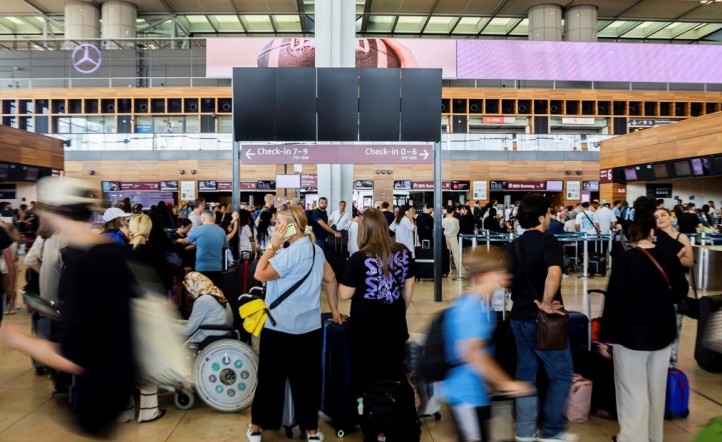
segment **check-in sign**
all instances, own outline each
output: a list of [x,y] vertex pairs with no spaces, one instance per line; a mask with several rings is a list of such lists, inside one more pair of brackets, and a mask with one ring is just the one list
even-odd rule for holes
[[241,163],[246,164],[383,164],[424,164],[433,162],[433,145],[408,145],[404,144],[396,145],[300,145],[242,145]]

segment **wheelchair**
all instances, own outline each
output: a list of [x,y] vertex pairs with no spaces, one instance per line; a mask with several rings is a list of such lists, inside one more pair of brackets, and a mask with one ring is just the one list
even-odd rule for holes
[[[258,356],[250,346],[240,340],[240,333],[231,327],[224,326],[202,325],[183,345],[195,354],[191,375],[193,390],[180,386],[171,387],[174,391],[174,404],[178,409],[187,410],[194,406],[196,395],[212,409],[223,412],[236,412],[244,409],[251,405],[256,390],[258,369]],[[201,331],[226,331],[228,334],[209,336],[199,343],[194,343],[194,337]]]

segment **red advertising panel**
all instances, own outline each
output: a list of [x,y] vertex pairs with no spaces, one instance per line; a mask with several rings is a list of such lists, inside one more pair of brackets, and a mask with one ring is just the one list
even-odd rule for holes
[[546,182],[544,181],[537,182],[525,181],[508,181],[506,190],[513,191],[539,191],[546,190]]
[[216,189],[219,191],[232,191],[232,182],[228,181],[217,181],[217,185]]
[[156,181],[157,182],[120,182],[120,190],[123,191],[133,190],[136,191],[160,191],[160,183]]
[[[434,183],[433,181],[412,181],[412,190],[420,190],[431,191],[435,190]],[[451,182],[445,180],[442,184],[442,190],[451,190]]]
[[253,191],[257,190],[257,181],[249,182],[242,182],[244,181],[240,182],[240,190],[246,190]]

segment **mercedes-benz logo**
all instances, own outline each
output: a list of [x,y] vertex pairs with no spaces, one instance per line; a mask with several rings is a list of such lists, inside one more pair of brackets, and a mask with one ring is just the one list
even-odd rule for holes
[[89,43],[85,43],[77,46],[72,52],[71,57],[74,69],[80,73],[85,74],[90,74],[95,72],[100,68],[102,61],[101,51],[97,47]]

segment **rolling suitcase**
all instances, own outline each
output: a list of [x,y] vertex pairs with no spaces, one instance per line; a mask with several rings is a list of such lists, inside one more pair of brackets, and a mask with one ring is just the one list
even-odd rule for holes
[[516,377],[517,361],[517,354],[516,343],[508,313],[506,307],[506,303],[502,303],[502,310],[496,312],[496,327],[493,333],[492,338],[494,349],[494,356],[496,360],[505,372],[513,377]]
[[680,370],[671,367],[668,371],[666,392],[665,411],[665,419],[684,418],[689,415],[689,397],[690,389],[687,376]]
[[588,336],[589,320],[587,316],[579,311],[568,311],[569,316],[568,323],[568,328],[569,344],[571,349],[585,347],[587,344]]
[[722,294],[715,296],[704,296],[699,299],[699,318],[697,324],[697,330],[694,355],[695,359],[700,367],[708,372],[717,373],[722,372],[722,353],[718,353],[708,348],[704,344],[704,340],[710,319],[712,314],[722,309]]
[[[418,281],[422,279],[433,279],[434,275],[434,248],[415,247],[415,260],[416,280]],[[442,275],[447,277],[450,272],[450,254],[448,248],[442,248]]]
[[419,373],[419,369],[423,353],[424,337],[420,336],[415,340],[411,340],[407,343],[406,348],[405,364],[407,369],[410,374],[411,380],[420,398],[420,406],[417,411],[418,417],[433,416],[436,420],[440,420],[441,416],[441,403],[439,395],[440,391],[439,386],[435,383],[427,383],[423,376]]
[[321,412],[330,418],[339,438],[350,431],[358,422],[358,410],[352,387],[353,377],[350,344],[349,327],[347,323],[337,324],[332,322],[330,313],[326,313],[322,316],[323,332]]
[[605,277],[607,273],[606,260],[605,254],[601,253],[589,252],[588,268],[588,272],[590,276],[599,275]]
[[[599,354],[596,346],[591,339],[591,322],[589,322],[587,347],[572,349],[572,355],[575,372],[592,381],[593,385],[591,405],[591,412],[598,416],[615,420],[617,416],[616,401],[616,396],[613,361]],[[607,294],[602,290],[591,289],[587,291],[587,311],[588,317],[592,316],[591,298],[593,294]]]

